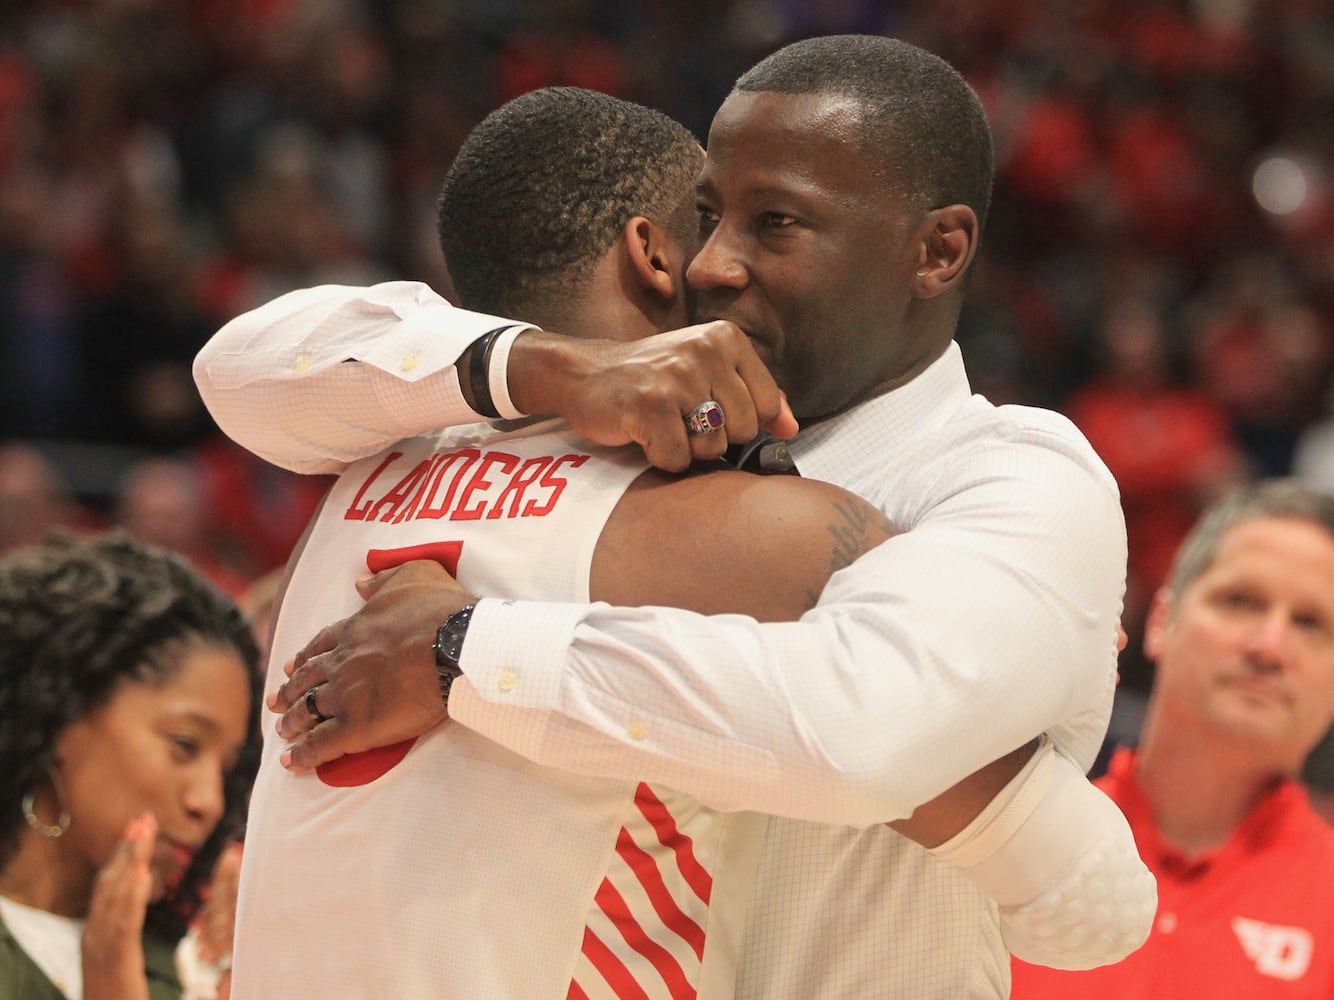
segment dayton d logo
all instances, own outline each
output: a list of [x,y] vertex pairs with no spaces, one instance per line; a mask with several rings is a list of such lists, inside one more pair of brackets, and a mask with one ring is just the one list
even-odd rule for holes
[[1232,922],[1232,927],[1245,953],[1255,964],[1257,971],[1263,975],[1286,981],[1299,980],[1308,970],[1313,950],[1313,942],[1310,932],[1303,928],[1274,925],[1237,916]]

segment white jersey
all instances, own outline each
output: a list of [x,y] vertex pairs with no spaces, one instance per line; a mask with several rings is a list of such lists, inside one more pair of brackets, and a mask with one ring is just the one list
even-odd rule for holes
[[[730,997],[764,819],[751,813],[720,814],[657,785],[577,776],[533,764],[457,724],[447,723],[412,742],[340,759],[305,775],[293,775],[277,763],[283,746],[269,714],[247,832],[237,922],[233,996],[249,999],[301,997],[486,1000],[639,996],[651,998]],[[279,616],[266,688],[270,693],[283,681],[281,666],[323,626],[358,609],[356,577],[416,558],[436,558],[474,591],[517,598],[587,601],[590,562],[602,527],[625,489],[647,467],[636,453],[590,446],[551,422],[507,432],[487,427],[411,439],[351,466],[332,488],[295,569]]]

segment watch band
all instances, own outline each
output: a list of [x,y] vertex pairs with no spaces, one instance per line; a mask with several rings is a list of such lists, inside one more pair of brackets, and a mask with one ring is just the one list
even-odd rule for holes
[[476,606],[470,604],[450,615],[437,631],[434,646],[434,651],[442,701],[447,705],[452,684],[462,673],[459,659],[469,623]]

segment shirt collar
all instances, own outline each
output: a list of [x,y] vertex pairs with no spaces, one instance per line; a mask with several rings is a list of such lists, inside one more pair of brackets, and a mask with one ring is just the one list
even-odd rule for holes
[[836,482],[845,471],[845,455],[864,454],[877,465],[882,465],[886,456],[921,435],[944,425],[971,394],[959,345],[952,340],[942,355],[915,378],[893,390],[868,400],[839,415],[804,429],[788,445],[802,475]]
[[1154,821],[1152,807],[1136,775],[1137,754],[1131,749],[1121,749],[1113,756],[1108,769],[1108,777],[1115,790],[1111,793],[1130,823],[1141,854],[1155,871],[1173,874],[1179,878],[1192,878],[1206,873],[1219,862],[1243,858],[1263,848],[1281,834],[1282,828],[1295,809],[1300,810],[1306,800],[1306,792],[1295,780],[1285,778],[1259,800],[1221,847],[1189,858],[1162,838]]

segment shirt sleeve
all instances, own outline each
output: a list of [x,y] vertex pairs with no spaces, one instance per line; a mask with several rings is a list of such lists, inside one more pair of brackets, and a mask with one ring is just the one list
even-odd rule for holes
[[464,402],[454,363],[469,345],[489,330],[527,326],[508,319],[457,309],[423,283],[400,281],[365,287],[326,285],[291,292],[230,321],[211,338],[195,359],[193,370],[198,390],[219,428],[239,444],[273,464],[301,473],[335,473],[403,438],[484,419]]
[[751,809],[801,819],[861,826],[901,818],[971,773],[1043,732],[1108,705],[1115,678],[1115,631],[1121,604],[1125,558],[1124,526],[1113,490],[1058,454],[1038,454],[1022,477],[980,461],[971,481],[946,496],[929,516],[832,577],[817,606],[798,622],[761,624],[740,616],[709,617],[672,609],[566,605],[487,600],[479,602],[462,655],[466,681],[456,684],[449,709],[458,721],[538,763],[584,773],[661,782],[718,809]]

